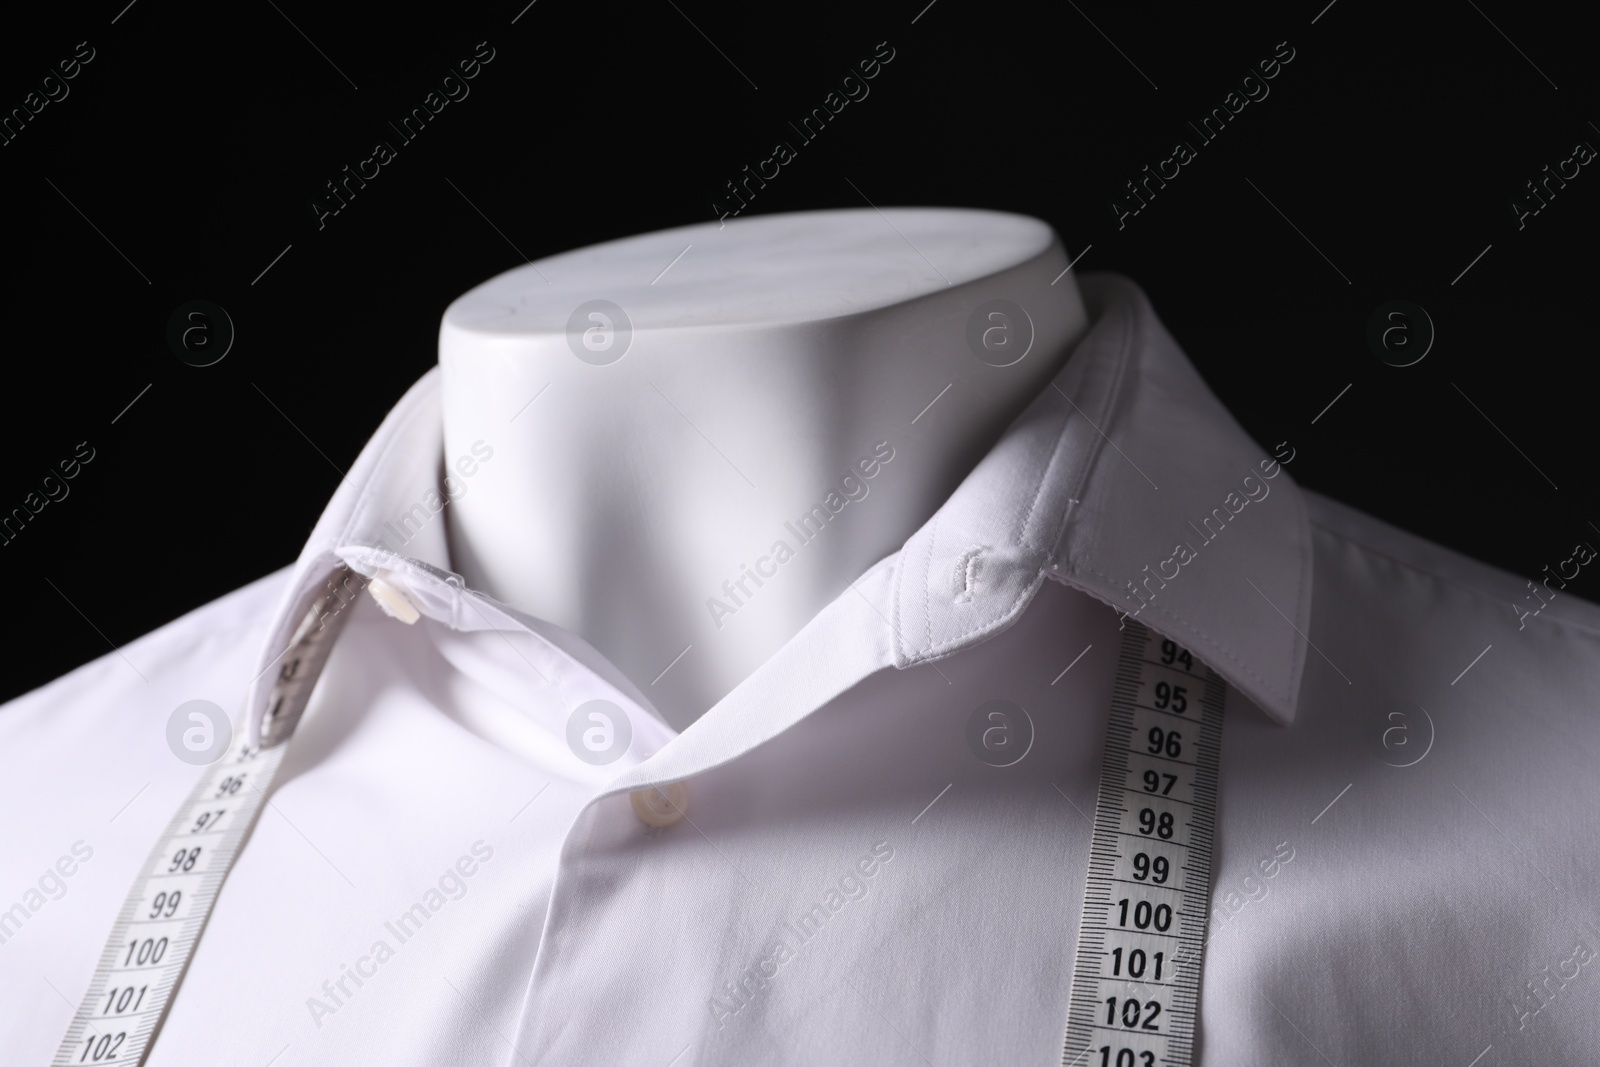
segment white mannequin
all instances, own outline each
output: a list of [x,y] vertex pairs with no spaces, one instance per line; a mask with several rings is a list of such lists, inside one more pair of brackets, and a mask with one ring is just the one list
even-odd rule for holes
[[[1060,241],[1043,221],[1005,213],[941,209],[864,209],[764,216],[658,232],[560,254],[501,274],[457,299],[445,313],[440,336],[445,457],[451,464],[481,439],[494,449],[465,494],[447,509],[452,562],[474,588],[583,636],[647,694],[670,725],[681,730],[733,688],[871,565],[896,550],[931,515],[1027,403],[1047,386],[1088,323]],[[597,298],[622,308],[632,336],[612,307],[579,308]],[[998,298],[1026,311],[982,307]]]

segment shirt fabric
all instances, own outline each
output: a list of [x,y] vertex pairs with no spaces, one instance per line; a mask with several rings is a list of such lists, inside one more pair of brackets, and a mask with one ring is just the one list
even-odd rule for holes
[[[1454,554],[1295,485],[1295,441],[1258,446],[1210,393],[1135,285],[1112,275],[1082,279],[1093,325],[1060,373],[904,548],[867,570],[770,659],[680,735],[663,723],[643,693],[578,637],[472,591],[452,570],[442,516],[398,544],[392,522],[442,487],[439,373],[425,374],[388,416],[337,491],[298,561],[0,708],[0,1061],[45,1063],[63,1037],[124,896],[170,817],[202,772],[167,750],[167,717],[183,702],[205,698],[260,724],[274,667],[306,609],[342,565],[384,579],[422,614],[409,626],[357,597],[256,827],[227,878],[149,1063],[324,1064],[1044,1064],[1059,1063],[1122,615],[1189,649],[1226,679],[1212,904],[1201,989],[1197,1059],[1204,1064],[1581,1064],[1600,1058],[1599,793],[1599,607]],[[991,699],[1021,705],[1035,733],[1026,757],[1006,768],[981,761],[966,742],[972,712]],[[593,767],[567,745],[572,711],[597,698],[625,709],[633,740],[617,763]],[[686,818],[654,830],[633,813],[630,791],[685,782]],[[129,565],[127,583],[171,580]],[[848,508],[826,536],[850,536]]]

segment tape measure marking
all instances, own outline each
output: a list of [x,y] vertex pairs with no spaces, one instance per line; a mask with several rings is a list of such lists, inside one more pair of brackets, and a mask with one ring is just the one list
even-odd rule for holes
[[1062,1062],[1067,1067],[1187,1067],[1193,1063],[1202,957],[1209,907],[1217,780],[1225,689],[1222,679],[1181,646],[1125,619],[1105,744]]
[[119,912],[86,993],[53,1060],[53,1067],[80,1067],[87,1064],[143,1065],[177,990],[224,881],[264,805],[291,736],[340,629],[347,619],[351,591],[358,592],[364,580],[343,566],[308,607],[282,658],[257,739],[244,734],[225,758],[209,768],[180,807],[145,862]]
[[[1188,1067],[1193,1063],[1201,958],[1208,912],[1217,779],[1225,687],[1220,677],[1183,648],[1126,619],[1104,752],[1062,1063],[1070,1067]],[[343,566],[309,606],[284,655],[258,738],[244,737],[227,758],[203,775],[158,842],[124,902],[87,990],[52,1065],[144,1064],[230,868],[267,800],[272,781],[346,615],[347,595],[365,582]]]

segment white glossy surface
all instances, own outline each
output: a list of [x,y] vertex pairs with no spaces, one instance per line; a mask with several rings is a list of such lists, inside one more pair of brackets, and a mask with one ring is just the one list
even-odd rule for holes
[[[996,212],[936,209],[865,209],[757,217],[645,235],[563,254],[500,275],[458,299],[445,314],[440,340],[446,457],[451,464],[481,441],[494,451],[447,513],[452,563],[476,588],[582,635],[629,676],[676,728],[686,726],[749,674],[870,565],[903,545],[1060,365],[1087,321],[1061,246],[1046,223]],[[980,360],[969,345],[969,319],[980,304],[998,297],[1025,308],[1034,336],[1025,358],[1004,368]],[[633,330],[622,355],[601,366],[581,358],[566,329],[576,307],[596,298],[621,306]],[[829,517],[808,540],[799,519],[820,505]]]

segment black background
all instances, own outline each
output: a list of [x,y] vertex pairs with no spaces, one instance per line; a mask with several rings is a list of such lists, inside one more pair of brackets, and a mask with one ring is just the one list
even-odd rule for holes
[[[1588,166],[1520,230],[1509,201],[1582,139],[1600,147],[1592,41],[1568,8],[1485,0],[1411,9],[1365,0],[1245,6],[978,3],[724,5],[701,1],[320,7],[293,0],[233,5],[115,0],[11,22],[0,46],[0,111],[9,112],[82,40],[96,56],[0,153],[6,355],[0,514],[18,505],[83,440],[96,458],[0,552],[11,617],[2,697],[23,692],[293,559],[345,469],[400,394],[433,363],[439,314],[458,293],[527,259],[623,235],[709,219],[723,184],[757,162],[881,40],[895,59],[751,204],[750,213],[873,204],[991,206],[1052,222],[1084,271],[1114,269],[1137,279],[1213,389],[1259,443],[1293,442],[1296,480],[1411,531],[1532,578],[1600,526],[1591,466],[1594,275],[1588,252],[1600,197],[1600,168]],[[313,200],[481,40],[496,58],[380,175],[319,230]],[[1402,369],[1380,362],[1364,339],[1372,310],[1397,297],[1425,306],[1438,333],[1427,359]],[[181,363],[165,342],[169,315],[196,297],[226,307],[238,333],[227,358],[203,369]],[[1213,143],[1201,147],[1182,124],[1208,110],[1282,40],[1296,56]],[[1183,137],[1200,155],[1120,230],[1109,201]],[[1570,593],[1594,596],[1587,571]]]

